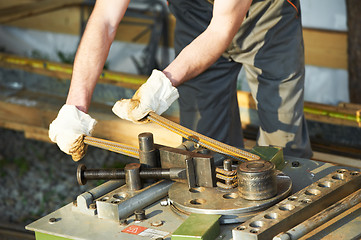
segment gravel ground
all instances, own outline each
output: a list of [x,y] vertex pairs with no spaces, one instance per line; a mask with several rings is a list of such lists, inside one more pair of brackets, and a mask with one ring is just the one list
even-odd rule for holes
[[[61,152],[55,144],[27,139],[25,139],[23,133],[0,128],[0,222],[13,223],[24,225],[40,218],[76,199],[76,196],[102,183],[104,181],[93,181],[84,186],[78,186],[76,179],[76,169],[79,163],[72,161],[71,157]],[[81,161],[89,168],[122,167],[128,162],[132,161],[132,159],[121,155],[97,148],[89,147],[87,154]]]

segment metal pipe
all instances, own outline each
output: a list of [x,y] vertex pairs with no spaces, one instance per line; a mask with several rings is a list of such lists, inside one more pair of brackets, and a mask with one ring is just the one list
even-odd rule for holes
[[293,228],[284,233],[281,233],[274,237],[273,240],[292,240],[297,239],[303,236],[309,232],[323,224],[329,220],[340,214],[346,210],[356,205],[361,202],[361,189],[360,189],[334,204],[327,208]]
[[119,219],[123,219],[128,217],[129,216],[134,213],[135,210],[143,208],[147,206],[164,197],[168,194],[169,189],[173,183],[173,182],[165,180],[163,180],[156,183],[150,187],[146,189],[140,193],[125,201],[119,204],[118,207]]

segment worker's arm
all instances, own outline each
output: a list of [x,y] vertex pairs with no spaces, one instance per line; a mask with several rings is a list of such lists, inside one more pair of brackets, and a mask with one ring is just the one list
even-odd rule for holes
[[74,105],[83,112],[87,112],[96,83],[102,71],[109,52],[110,46],[114,39],[119,22],[121,21],[128,6],[130,0],[102,0],[96,2],[94,9],[89,19],[83,36],[77,51],[74,63],[72,79],[66,103],[70,105]]
[[56,119],[50,124],[49,131],[49,138],[58,145],[61,150],[68,154],[72,155],[73,160],[78,161],[85,155],[86,147],[83,141],[84,135],[91,135],[96,121],[87,114],[93,92],[97,81],[101,73],[108,55],[111,44],[114,39],[118,25],[124,15],[130,0],[101,0],[96,2],[77,51],[74,63],[72,79],[66,103],[60,110]]
[[219,58],[229,45],[240,27],[246,15],[252,1],[253,0],[228,0],[226,1],[214,0],[213,17],[207,29],[187,46],[180,53],[172,63],[165,69],[163,71],[167,77],[171,80],[173,86],[177,86],[186,81],[198,75],[204,71],[210,66]]
[[213,16],[207,29],[182,50],[173,62],[162,72],[155,70],[145,84],[141,86],[132,99],[126,99],[118,101],[113,108],[113,112],[121,118],[137,122],[146,116],[150,111],[154,111],[159,114],[163,113],[178,96],[178,92],[174,87],[198,75],[204,71],[216,61],[228,47],[242,23],[251,4],[252,0],[227,0],[225,1],[215,0],[213,11]]

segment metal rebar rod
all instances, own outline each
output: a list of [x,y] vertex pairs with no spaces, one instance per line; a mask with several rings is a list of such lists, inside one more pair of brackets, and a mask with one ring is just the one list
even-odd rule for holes
[[128,144],[123,144],[108,140],[101,139],[89,136],[85,136],[84,139],[84,143],[93,146],[122,154],[125,155],[136,158],[139,158],[139,149],[133,146],[127,145]]
[[237,148],[223,143],[208,137],[186,128],[165,118],[160,116],[154,112],[150,112],[147,118],[151,121],[176,133],[187,139],[196,143],[210,150],[224,154],[235,158],[241,160],[259,160],[260,158],[258,155],[250,153],[250,152],[243,150]]

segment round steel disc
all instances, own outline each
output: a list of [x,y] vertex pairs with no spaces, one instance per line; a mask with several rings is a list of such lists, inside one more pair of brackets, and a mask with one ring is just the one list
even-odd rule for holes
[[222,215],[220,220],[222,224],[243,222],[260,212],[275,204],[288,196],[291,191],[292,183],[290,177],[283,175],[277,175],[277,195],[269,199],[256,201],[254,200],[248,200],[241,198],[237,188],[230,190],[225,190],[217,187],[211,188],[200,187],[189,189],[187,184],[177,182],[172,185],[168,193],[169,198],[171,201],[174,209],[180,214],[200,213],[201,214],[218,214]]

